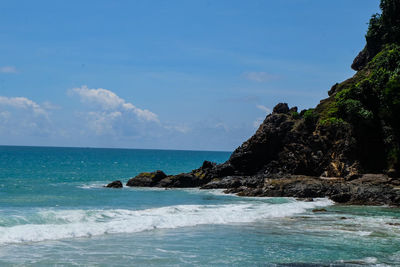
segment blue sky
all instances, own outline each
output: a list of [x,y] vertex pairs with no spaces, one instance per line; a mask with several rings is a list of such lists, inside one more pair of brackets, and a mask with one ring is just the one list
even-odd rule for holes
[[2,0],[0,4],[0,123],[0,145],[15,145],[106,147],[211,150],[233,150],[254,133],[258,125],[278,102],[286,102],[301,109],[313,107],[322,99],[333,84],[351,77],[354,73],[350,68],[351,62],[364,45],[364,37],[370,16],[379,11],[379,0],[346,0],[324,1],[317,0],[243,1],[174,1],[34,1]]

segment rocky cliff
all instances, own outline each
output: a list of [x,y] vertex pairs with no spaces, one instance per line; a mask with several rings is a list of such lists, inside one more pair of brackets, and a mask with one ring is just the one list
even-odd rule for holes
[[285,103],[278,104],[266,118],[253,136],[234,151],[228,161],[218,165],[207,161],[199,168],[189,173],[169,176],[159,172],[139,175],[128,182],[128,186],[190,187],[217,188],[227,188],[229,192],[238,193],[242,195],[316,197],[328,196],[338,202],[400,205],[400,185],[399,181],[400,157],[400,0],[381,0],[382,15],[374,15],[371,19],[366,37],[367,44],[354,61],[352,66],[357,72],[353,77],[341,83],[334,84],[328,93],[329,97],[323,100],[314,108],[298,112],[296,107],[290,107]]

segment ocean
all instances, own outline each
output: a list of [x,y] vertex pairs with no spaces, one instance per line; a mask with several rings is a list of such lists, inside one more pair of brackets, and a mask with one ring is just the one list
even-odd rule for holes
[[[327,199],[315,199],[312,203],[289,198],[248,198],[223,194],[221,190],[134,188],[113,189],[103,188],[105,184],[117,179],[123,182],[143,171],[162,170],[168,174],[187,172],[200,166],[205,159],[220,163],[229,158],[230,152],[116,149],[35,147],[0,146],[0,266],[328,266],[400,266],[400,209],[389,207],[340,206]],[[317,208],[325,208],[327,212],[312,212]]]

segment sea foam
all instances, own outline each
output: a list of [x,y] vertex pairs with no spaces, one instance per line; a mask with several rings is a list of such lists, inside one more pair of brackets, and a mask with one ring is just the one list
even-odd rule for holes
[[107,234],[130,233],[159,229],[187,227],[205,224],[225,224],[248,223],[270,218],[284,217],[294,215],[316,207],[333,205],[332,201],[325,199],[318,199],[313,202],[307,202],[295,201],[281,204],[257,203],[251,203],[216,205],[179,205],[148,209],[140,210],[114,209],[80,210],[57,210],[51,209],[38,211],[31,217],[35,220],[30,223],[31,218],[24,218],[24,224],[19,224],[6,227],[0,227],[0,244],[28,242],[36,242],[48,240],[56,240],[68,238],[89,237]]

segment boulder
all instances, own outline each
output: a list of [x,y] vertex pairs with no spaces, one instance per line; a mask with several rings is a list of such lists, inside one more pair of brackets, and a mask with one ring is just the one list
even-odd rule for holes
[[179,188],[185,188],[196,187],[200,186],[199,178],[190,173],[180,173],[182,174],[168,176],[168,177],[160,181],[159,186],[161,187],[165,187],[170,188],[168,187]]
[[155,186],[163,179],[167,177],[167,175],[162,171],[158,170],[154,172],[145,172],[141,173],[135,177],[130,179],[127,183],[126,185],[132,187],[150,187]]
[[123,188],[123,185],[121,181],[117,180],[115,181],[114,181],[106,185],[105,187],[110,188]]
[[273,110],[273,113],[280,113],[285,114],[289,112],[289,108],[287,103],[280,103],[276,105]]

